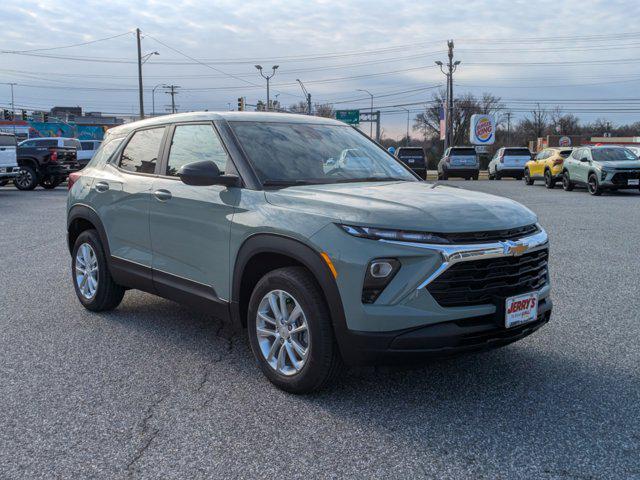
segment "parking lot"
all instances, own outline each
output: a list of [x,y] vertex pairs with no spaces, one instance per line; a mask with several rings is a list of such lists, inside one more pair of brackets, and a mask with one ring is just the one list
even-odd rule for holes
[[69,273],[70,258],[65,243],[65,188],[21,192],[12,187],[0,188],[0,226],[3,238],[0,253],[0,444],[0,478],[212,478],[216,476],[247,478],[351,477],[356,478],[591,478],[640,479],[640,272],[637,247],[640,236],[640,193],[619,193],[593,197],[582,191],[547,190],[541,185],[526,187],[520,182],[459,182],[455,185],[514,198],[536,212],[551,238],[551,270],[555,308],[551,323],[532,336],[500,350],[412,367],[358,368],[346,372],[332,389],[313,396],[292,396],[275,389],[256,368],[244,333],[234,332],[216,320],[166,300],[135,291],[128,292],[121,306],[111,313],[95,314],[82,309],[75,296]]

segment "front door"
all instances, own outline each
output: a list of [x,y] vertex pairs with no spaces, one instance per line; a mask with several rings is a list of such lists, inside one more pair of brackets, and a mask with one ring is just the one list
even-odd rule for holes
[[154,181],[150,212],[150,227],[153,255],[153,272],[156,289],[172,288],[212,299],[228,300],[230,296],[230,277],[229,254],[230,226],[240,192],[239,188],[230,188],[218,185],[208,186],[191,186],[183,183],[176,174],[181,166],[192,162],[211,161],[216,163],[220,171],[228,173],[233,167],[212,123],[176,125],[170,134],[171,138],[162,174]]

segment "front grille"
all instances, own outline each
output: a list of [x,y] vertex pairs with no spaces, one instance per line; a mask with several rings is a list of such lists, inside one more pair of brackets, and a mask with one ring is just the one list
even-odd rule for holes
[[539,227],[535,224],[504,230],[487,231],[481,232],[457,233],[446,233],[444,234],[438,233],[438,235],[443,237],[455,244],[483,243],[499,241],[514,240],[534,234],[540,231]]
[[496,297],[503,298],[538,290],[548,282],[548,249],[543,249],[516,257],[507,257],[458,263],[452,266],[427,286],[427,290],[442,307],[453,307],[477,305],[493,303]]
[[619,172],[614,174],[612,178],[612,183],[620,185],[627,185],[629,179],[640,179],[640,171],[631,171],[627,172]]

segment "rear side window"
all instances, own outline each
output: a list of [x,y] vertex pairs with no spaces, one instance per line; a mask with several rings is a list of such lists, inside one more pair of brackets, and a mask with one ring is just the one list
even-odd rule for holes
[[214,161],[222,174],[227,170],[228,156],[211,124],[204,124],[202,125],[179,125],[175,127],[168,160],[166,175],[171,176],[176,176],[179,169],[185,164],[202,161]]
[[164,132],[164,127],[151,129],[142,130],[135,133],[124,149],[120,158],[119,167],[124,170],[135,173],[142,173],[151,174],[155,173],[155,169]]
[[58,141],[56,140],[37,140],[34,142],[36,147],[39,147],[54,148],[58,147]]
[[16,145],[16,139],[14,136],[6,135],[0,135],[0,147],[8,147],[12,146],[15,147]]
[[71,147],[80,150],[82,149],[81,143],[77,140],[70,139],[72,140],[64,140],[63,142],[63,146],[66,147]]
[[560,150],[560,155],[563,159],[566,158],[570,156],[572,152],[572,150],[562,150],[561,152]]
[[85,142],[80,142],[81,144],[82,150],[92,150],[94,149],[94,145],[93,142],[89,141],[83,141]]
[[124,138],[120,137],[121,138],[112,138],[107,140],[101,144],[91,160],[87,166],[95,166],[106,162],[113,154],[117,148],[122,142]]

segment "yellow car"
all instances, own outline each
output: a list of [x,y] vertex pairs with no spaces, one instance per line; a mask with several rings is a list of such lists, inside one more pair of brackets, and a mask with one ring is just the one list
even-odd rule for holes
[[526,185],[533,185],[536,180],[544,180],[546,187],[551,189],[555,187],[556,182],[561,181],[562,177],[562,168],[564,159],[568,157],[572,152],[572,148],[556,147],[552,147],[544,149],[537,154],[534,159],[525,164],[524,175],[523,179]]

